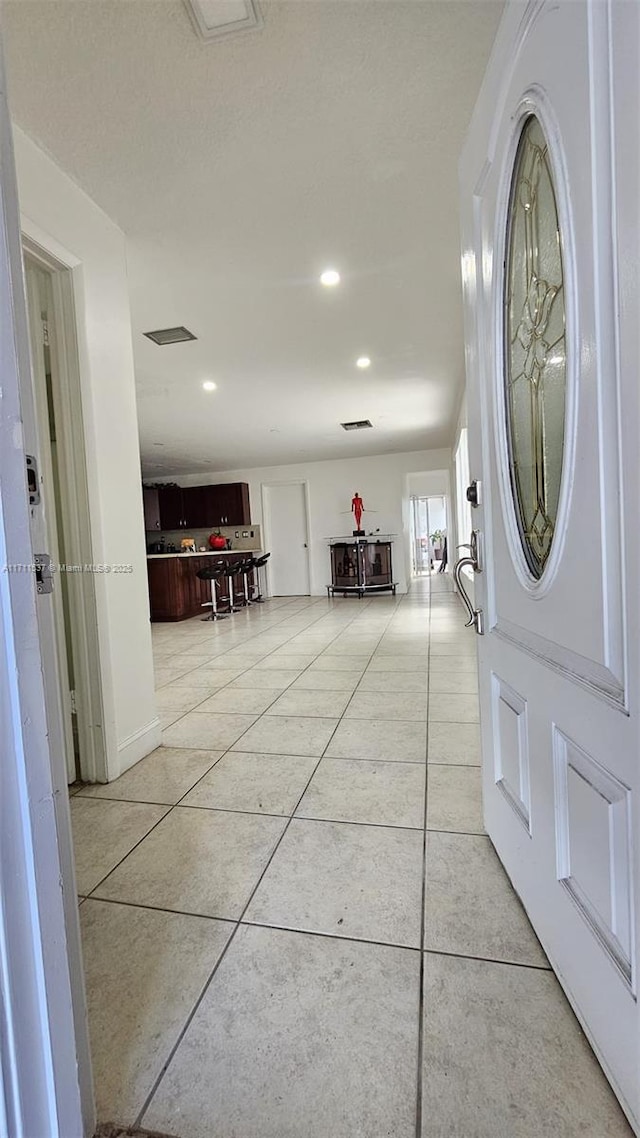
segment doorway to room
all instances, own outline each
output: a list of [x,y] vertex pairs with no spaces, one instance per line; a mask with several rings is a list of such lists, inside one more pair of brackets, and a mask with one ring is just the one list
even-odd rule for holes
[[[75,332],[75,317],[70,272],[25,242],[24,256],[31,363],[30,384],[22,386],[21,397],[27,459],[31,535],[35,556],[39,629],[43,644],[45,690],[49,730],[57,754],[63,758],[66,783],[103,777],[105,760],[94,573],[90,532],[84,431]],[[53,774],[61,788],[65,780],[61,769]]]
[[310,594],[309,539],[307,499],[307,484],[303,480],[283,483],[263,483],[262,494],[265,550],[269,548],[271,555],[268,565],[269,596],[306,596]]
[[448,558],[447,535],[447,503],[444,495],[411,497],[411,528],[412,572],[414,576],[423,576],[433,571],[446,572]]

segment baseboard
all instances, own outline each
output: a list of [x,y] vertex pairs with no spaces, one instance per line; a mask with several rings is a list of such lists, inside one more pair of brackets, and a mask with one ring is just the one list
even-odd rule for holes
[[124,773],[161,744],[162,730],[160,721],[157,716],[151,722],[129,736],[119,744],[117,752],[119,769],[119,774]]

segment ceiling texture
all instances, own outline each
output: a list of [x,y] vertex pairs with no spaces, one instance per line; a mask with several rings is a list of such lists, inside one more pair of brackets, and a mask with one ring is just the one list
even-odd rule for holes
[[[143,472],[149,477],[450,446],[464,368],[457,197],[457,161],[501,15],[502,3],[483,0],[259,0],[261,26],[205,42],[181,0],[11,0],[2,6],[10,98],[14,118],[126,233]],[[198,339],[159,348],[143,332],[184,324]],[[324,289],[318,276],[327,267],[339,269],[341,283]],[[344,432],[341,422],[370,418],[374,429]],[[363,354],[372,360],[367,371],[354,366]],[[212,394],[202,390],[206,379],[218,385]]]

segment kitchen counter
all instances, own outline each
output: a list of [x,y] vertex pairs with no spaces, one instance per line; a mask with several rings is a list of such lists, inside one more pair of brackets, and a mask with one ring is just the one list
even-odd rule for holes
[[[147,566],[151,619],[155,621],[173,621],[184,620],[207,611],[203,606],[211,598],[211,582],[197,577],[197,572],[209,566],[211,558],[220,558],[233,564],[244,561],[261,550],[257,549],[246,550],[211,550],[207,552],[147,554]],[[224,595],[228,592],[226,578],[215,584],[219,599],[222,603]],[[255,573],[253,569],[249,575],[249,587],[254,584]]]
[[181,552],[154,554],[147,554],[147,560],[152,560],[172,558],[178,558],[185,560],[196,557],[216,557],[233,555],[238,556],[246,554],[255,554],[263,552],[258,546],[254,548],[238,550],[219,550],[197,551],[194,553],[181,553]]

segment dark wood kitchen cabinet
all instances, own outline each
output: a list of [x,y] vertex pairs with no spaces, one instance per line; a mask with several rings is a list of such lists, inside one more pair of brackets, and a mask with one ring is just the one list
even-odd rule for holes
[[[148,557],[147,562],[151,621],[180,621],[199,614],[206,615],[209,610],[202,607],[210,598],[210,582],[199,579],[196,574],[198,570],[211,565],[211,557],[199,557],[195,555],[178,555],[163,557]],[[218,602],[223,610],[227,601],[227,582],[224,576],[217,586]],[[225,553],[224,562],[242,561],[247,557],[246,553]],[[249,586],[254,585],[254,573],[249,574]]]
[[175,530],[183,527],[184,523],[183,492],[182,488],[177,486],[163,486],[158,489],[161,530]]
[[143,504],[145,531],[150,532],[161,528],[159,500],[159,493],[157,488],[143,486]]
[[243,526],[251,524],[249,493],[249,488],[247,483],[236,483],[232,484],[222,484],[213,488],[218,492],[220,514],[223,520],[218,524]]
[[243,527],[251,524],[251,515],[248,483],[230,483],[190,487],[162,486],[156,489],[145,487],[145,493],[157,493],[159,526],[144,527],[166,530],[214,528],[224,526],[234,526]]

